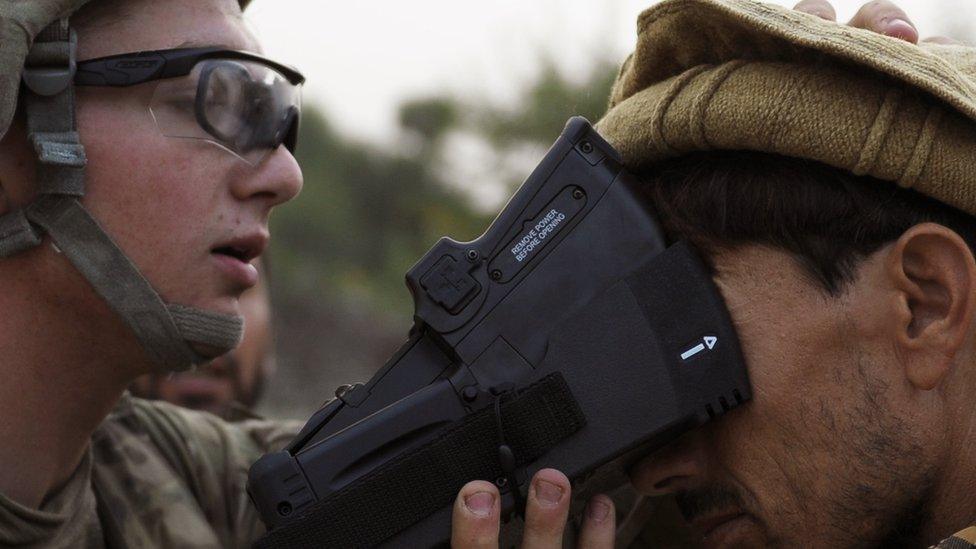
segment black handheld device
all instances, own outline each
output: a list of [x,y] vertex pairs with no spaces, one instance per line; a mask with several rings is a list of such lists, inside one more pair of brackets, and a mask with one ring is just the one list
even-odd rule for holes
[[344,387],[309,419],[302,431],[283,451],[263,456],[249,471],[248,491],[269,531],[258,547],[430,547],[449,541],[451,507],[458,490],[471,479],[493,480],[500,487],[504,515],[520,511],[527,482],[542,467],[557,467],[573,481],[574,501],[626,481],[625,469],[644,454],[747,401],[751,395],[746,369],[727,309],[704,264],[687,242],[667,243],[650,209],[636,194],[637,179],[623,168],[619,154],[581,117],[572,118],[555,144],[481,237],[465,244],[443,237],[405,276],[415,302],[415,323],[407,342],[368,383]]

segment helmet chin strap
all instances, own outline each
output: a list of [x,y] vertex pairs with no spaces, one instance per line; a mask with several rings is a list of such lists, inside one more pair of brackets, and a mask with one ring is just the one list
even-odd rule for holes
[[87,160],[77,132],[74,107],[75,37],[65,18],[53,24],[38,35],[25,63],[21,98],[26,108],[28,136],[38,157],[37,177],[39,197],[25,208],[0,216],[0,258],[40,245],[45,232],[56,246],[130,328],[160,370],[184,370],[214,358],[201,355],[190,346],[194,343],[225,353],[239,344],[243,329],[243,318],[164,302],[137,268],[82,205],[80,199],[84,194],[84,170]]

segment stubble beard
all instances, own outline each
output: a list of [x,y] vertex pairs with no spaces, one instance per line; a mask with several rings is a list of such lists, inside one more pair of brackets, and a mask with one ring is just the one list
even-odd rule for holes
[[[833,417],[828,425],[843,426],[843,432],[837,432],[835,440],[848,441],[844,451],[847,470],[843,472],[845,483],[829,499],[825,507],[827,520],[841,542],[838,546],[869,549],[880,548],[925,547],[921,537],[931,518],[931,508],[936,476],[935,467],[929,462],[924,448],[913,435],[913,431],[903,418],[891,412],[890,401],[886,397],[889,388],[888,383],[871,374],[872,370],[863,356],[858,359],[856,380],[863,389],[857,405],[842,418]],[[829,413],[830,407],[821,407]]]
[[[832,395],[824,395],[817,412],[810,412],[809,417],[819,417],[825,436],[806,451],[824,454],[825,447],[836,456],[827,461],[829,469],[816,466],[813,470],[820,478],[840,479],[827,488],[826,494],[816,494],[798,471],[787,476],[786,483],[798,506],[789,516],[755,518],[764,538],[763,548],[818,547],[865,549],[893,549],[927,547],[922,536],[932,518],[931,510],[937,475],[929,457],[904,419],[893,413],[887,397],[888,384],[873,375],[863,357],[857,361],[856,373],[843,381],[862,388],[854,407],[837,411]],[[693,515],[705,508],[731,506],[746,509],[742,495],[734,486],[711,486],[677,497],[682,514]],[[812,525],[803,523],[813,517],[819,519]]]

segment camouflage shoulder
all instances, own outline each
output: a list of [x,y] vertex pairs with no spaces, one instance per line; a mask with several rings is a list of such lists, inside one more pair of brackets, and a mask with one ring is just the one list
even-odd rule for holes
[[932,547],[932,549],[971,549],[976,548],[976,526],[965,529],[942,541],[938,544]]
[[163,401],[147,400],[125,395],[113,413],[133,417],[158,445],[202,455],[234,453],[249,463],[267,452],[277,451],[296,435],[303,425],[301,421],[291,420],[270,420],[251,414],[244,418],[231,422],[209,413],[180,407]]
[[[123,489],[124,479],[131,479],[143,485],[146,501],[182,501],[181,505],[168,505],[156,515],[172,515],[178,508],[197,509],[207,520],[210,529],[223,546],[247,546],[264,530],[245,492],[247,472],[251,464],[265,453],[279,449],[301,428],[301,423],[252,419],[231,423],[211,414],[182,408],[165,402],[144,400],[125,395],[103,423],[93,439],[96,456],[101,463],[95,466],[104,473],[105,485],[120,487],[107,490],[120,494],[116,499],[123,500],[133,488]],[[162,528],[154,517],[144,519],[147,532],[166,530],[182,536],[179,527]],[[208,539],[198,527],[194,534],[194,540]],[[133,530],[132,521],[119,520],[124,529]],[[193,518],[188,515],[179,520],[185,524]],[[180,522],[174,519],[164,524]]]

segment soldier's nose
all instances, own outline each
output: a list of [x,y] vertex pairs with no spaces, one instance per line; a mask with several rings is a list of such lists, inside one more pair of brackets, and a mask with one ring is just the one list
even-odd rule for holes
[[701,483],[706,465],[705,456],[700,444],[697,444],[694,437],[686,436],[661,450],[642,459],[630,472],[630,479],[636,490],[643,495],[658,496],[693,489]]

